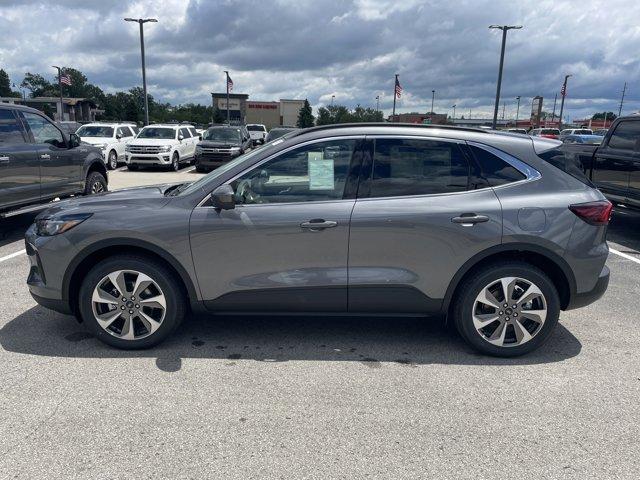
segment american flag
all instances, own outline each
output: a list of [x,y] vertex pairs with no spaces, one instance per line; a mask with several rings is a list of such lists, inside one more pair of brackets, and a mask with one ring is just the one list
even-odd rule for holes
[[71,77],[67,74],[61,74],[60,78],[60,82],[69,86],[73,85],[72,84]]
[[396,76],[395,85],[395,94],[397,98],[401,98],[402,88],[397,77]]
[[566,84],[563,84],[561,88],[561,96],[564,97],[566,96]]
[[227,89],[230,91],[234,90],[233,89],[233,82],[229,75],[227,73]]

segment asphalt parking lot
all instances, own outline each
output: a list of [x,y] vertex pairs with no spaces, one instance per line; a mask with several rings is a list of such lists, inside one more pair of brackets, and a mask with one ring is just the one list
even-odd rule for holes
[[[135,472],[137,478],[474,478],[637,478],[640,467],[640,320],[636,298],[640,298],[640,213],[618,208],[610,227],[612,283],[602,300],[587,308],[563,313],[550,342],[531,355],[510,360],[478,356],[441,323],[409,318],[273,317],[189,317],[175,336],[154,350],[131,352],[115,350],[95,340],[72,318],[43,309],[32,300],[25,285],[27,262],[21,236],[34,217],[28,214],[4,222],[0,245],[0,291],[4,292],[0,320],[0,478],[122,478],[122,472]],[[188,166],[178,173],[117,171],[110,175],[112,188],[199,178]]]

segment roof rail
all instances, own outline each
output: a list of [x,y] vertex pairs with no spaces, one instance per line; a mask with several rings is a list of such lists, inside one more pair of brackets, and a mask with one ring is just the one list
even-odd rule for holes
[[312,132],[335,129],[358,127],[387,127],[400,128],[398,127],[411,128],[440,129],[445,129],[459,131],[468,131],[478,133],[490,133],[490,130],[468,127],[463,127],[448,125],[420,124],[392,122],[363,122],[361,123],[344,123],[325,125],[302,129],[292,136],[297,136]]

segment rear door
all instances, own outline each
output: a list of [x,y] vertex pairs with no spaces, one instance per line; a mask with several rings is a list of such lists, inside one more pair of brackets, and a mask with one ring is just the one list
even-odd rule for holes
[[349,310],[355,312],[424,313],[439,311],[449,283],[456,272],[474,254],[501,242],[502,226],[501,206],[493,190],[479,179],[475,162],[470,158],[466,144],[449,140],[433,140],[420,137],[379,137],[370,138],[364,157],[363,174],[351,220],[349,248]]
[[82,190],[83,185],[82,170],[83,163],[77,148],[75,149],[68,148],[64,135],[51,121],[39,114],[28,112],[20,112],[35,145],[40,162],[41,184],[41,195],[42,199],[76,193]]
[[179,135],[183,135],[183,139],[181,143],[182,148],[181,153],[181,158],[189,158],[193,156],[195,152],[195,145],[192,138],[191,134],[187,128],[183,127],[179,129]]
[[27,134],[15,111],[11,109],[0,108],[0,209],[4,209],[25,204],[38,202],[40,198],[40,165],[35,146],[30,142]]
[[126,144],[130,142],[133,137],[133,131],[127,126],[117,127],[116,136],[120,137],[118,142],[116,145],[118,158],[121,162],[124,160]]
[[635,165],[636,155],[640,133],[640,121],[632,120],[621,120],[611,135],[608,142],[596,151],[594,163],[593,180],[596,186],[615,201],[626,202],[629,194],[630,177]]

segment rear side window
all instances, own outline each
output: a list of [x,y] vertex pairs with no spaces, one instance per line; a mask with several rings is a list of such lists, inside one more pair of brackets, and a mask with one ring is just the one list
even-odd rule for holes
[[415,139],[376,139],[372,173],[370,181],[369,197],[385,197],[433,194],[467,191],[469,182],[469,163],[458,145],[454,143]]
[[23,134],[22,128],[12,110],[8,109],[0,109],[0,145],[4,145],[20,143],[26,143]]
[[609,141],[609,147],[627,150],[633,150],[637,148],[638,143],[640,140],[640,121],[621,121],[614,131]]
[[474,146],[470,146],[474,156],[480,167],[483,176],[492,187],[498,186],[526,179],[524,174],[497,156],[479,147]]
[[552,149],[542,153],[538,154],[539,157],[552,165],[577,179],[586,185],[593,186],[591,182],[585,173],[586,169],[581,160],[578,153],[568,150],[564,150],[562,146],[558,148]]

